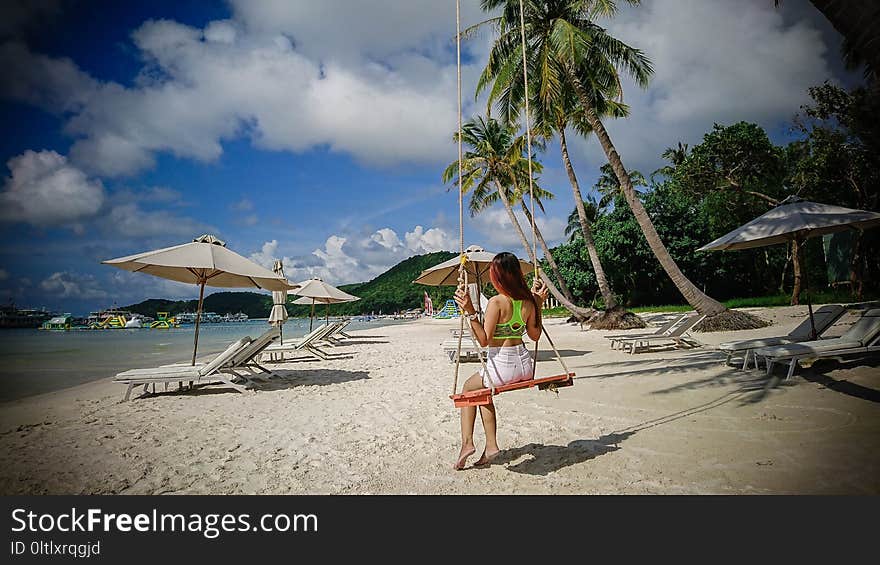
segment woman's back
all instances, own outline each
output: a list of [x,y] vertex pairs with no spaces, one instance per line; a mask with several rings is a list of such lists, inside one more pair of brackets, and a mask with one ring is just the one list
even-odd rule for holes
[[498,315],[491,346],[498,347],[507,347],[522,344],[522,337],[526,332],[527,325],[533,318],[535,314],[534,303],[530,300],[515,300],[504,294],[500,294],[490,298],[489,308],[497,308]]

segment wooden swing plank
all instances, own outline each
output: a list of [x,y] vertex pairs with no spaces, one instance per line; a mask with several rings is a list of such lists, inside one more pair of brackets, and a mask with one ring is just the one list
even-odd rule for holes
[[[575,373],[566,374],[527,380],[500,386],[495,388],[495,394],[538,386],[540,390],[552,387],[561,387],[572,386]],[[488,405],[492,403],[492,389],[488,388],[485,388],[476,390],[452,395],[449,397],[453,399],[455,407],[478,406]]]

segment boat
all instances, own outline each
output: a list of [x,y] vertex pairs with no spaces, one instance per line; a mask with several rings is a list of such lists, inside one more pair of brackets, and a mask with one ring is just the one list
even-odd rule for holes
[[10,303],[0,307],[0,328],[40,328],[43,322],[59,314],[41,310],[25,308],[24,309],[15,307],[14,303]]
[[247,314],[240,312],[234,314],[230,313],[225,314],[222,318],[223,322],[241,322],[246,321],[250,318]]

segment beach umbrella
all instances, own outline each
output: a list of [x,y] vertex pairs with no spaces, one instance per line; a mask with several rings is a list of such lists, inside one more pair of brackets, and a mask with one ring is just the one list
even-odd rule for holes
[[[809,238],[851,229],[862,230],[880,226],[880,213],[853,209],[807,201],[791,195],[771,210],[698,249],[700,251],[729,250],[739,250],[795,242],[798,246]],[[812,306],[807,292],[808,307],[812,324]],[[816,338],[815,327],[812,327],[812,339]],[[808,285],[804,274],[804,291]]]
[[[476,297],[472,295],[473,303],[482,312],[482,299],[481,294],[482,284],[489,280],[489,270],[496,253],[488,252],[478,245],[471,245],[464,251],[467,258],[465,266],[470,281],[475,283],[478,289]],[[458,274],[461,261],[459,257],[455,257],[423,271],[413,282],[431,286],[458,285]],[[534,270],[531,263],[520,259],[519,261],[521,269],[524,275],[530,273]],[[472,289],[470,294],[474,294]]]
[[312,328],[314,316],[314,308],[316,303],[321,303],[326,305],[325,321],[329,319],[329,305],[336,303],[344,303],[359,300],[360,298],[347,293],[325,282],[319,278],[313,278],[298,283],[298,287],[293,294],[303,297],[293,301],[294,304],[308,304],[312,305],[310,317],[310,332]]
[[[285,289],[280,291],[272,291],[272,297],[273,305],[268,320],[269,324],[276,325],[279,327],[280,337],[280,343],[283,344],[283,324],[288,318],[288,313],[286,308],[287,294]],[[280,277],[284,279],[283,270],[283,266],[281,260],[275,260],[273,264],[273,272]]]
[[102,263],[129,271],[149,274],[170,280],[199,285],[199,297],[196,321],[192,362],[194,366],[197,352],[200,320],[202,310],[205,286],[225,288],[258,288],[274,291],[292,290],[298,287],[275,273],[228,249],[225,243],[212,235],[205,234],[188,243],[175,246],[104,261]]

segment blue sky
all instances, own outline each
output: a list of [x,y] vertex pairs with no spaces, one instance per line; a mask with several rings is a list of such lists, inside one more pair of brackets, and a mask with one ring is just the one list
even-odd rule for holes
[[[202,233],[217,233],[232,249],[265,265],[282,258],[290,280],[319,276],[335,284],[365,281],[412,254],[458,248],[458,200],[438,180],[444,167],[455,158],[456,104],[454,42],[454,2],[429,0],[312,1],[144,2],[21,0],[4,3],[0,20],[0,65],[4,78],[0,92],[0,160],[4,165],[0,204],[0,299],[18,304],[77,312],[154,297],[193,298],[194,288],[101,265],[101,260],[191,240]],[[838,36],[807,1],[788,0],[777,10],[770,0],[724,1],[646,0],[640,8],[625,8],[608,26],[615,35],[646,52],[657,70],[648,90],[625,85],[632,118],[607,125],[626,164],[647,173],[658,167],[661,150],[681,140],[695,145],[712,125],[744,119],[762,124],[777,142],[785,138],[789,119],[806,100],[806,88],[827,79],[851,85],[857,75],[842,70]],[[552,144],[544,158],[543,186],[558,194],[540,221],[550,242],[559,241],[572,201],[557,149]],[[465,220],[466,243],[523,254],[501,208]],[[471,94],[493,36],[487,31],[464,44],[465,118],[483,107]],[[583,187],[590,187],[604,158],[594,140],[572,139],[572,156]],[[483,20],[476,1],[462,0],[464,25]]]

